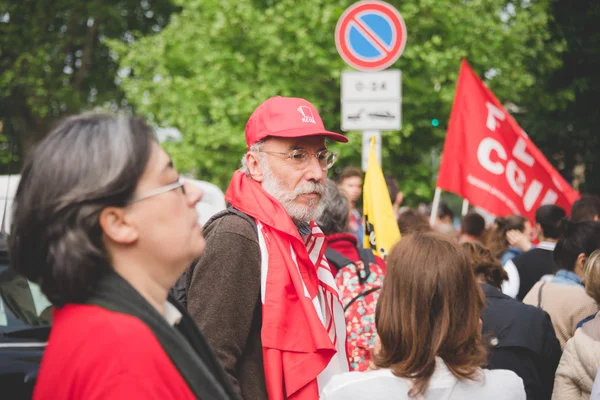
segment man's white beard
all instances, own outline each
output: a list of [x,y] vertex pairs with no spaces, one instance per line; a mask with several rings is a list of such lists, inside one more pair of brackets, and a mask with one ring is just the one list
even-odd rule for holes
[[[275,177],[266,158],[260,159],[260,167],[263,174],[262,186],[264,190],[280,202],[280,203],[294,222],[308,222],[312,220],[318,220],[323,212],[325,205],[322,199],[325,193],[325,188],[323,184],[316,182],[307,182],[300,185],[291,193],[286,190],[282,182]],[[321,196],[317,199],[311,199],[306,206],[296,201],[300,194],[318,193]]]

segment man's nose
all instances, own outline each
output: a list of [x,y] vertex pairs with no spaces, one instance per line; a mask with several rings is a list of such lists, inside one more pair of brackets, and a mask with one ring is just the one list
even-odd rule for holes
[[319,161],[316,156],[312,155],[310,157],[305,176],[307,180],[313,180],[321,182],[325,179],[327,173],[322,167]]

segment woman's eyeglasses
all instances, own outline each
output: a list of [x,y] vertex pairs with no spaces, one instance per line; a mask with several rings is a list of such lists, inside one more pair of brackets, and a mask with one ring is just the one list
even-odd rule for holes
[[183,177],[179,177],[177,181],[173,183],[156,189],[144,195],[136,197],[128,203],[130,204],[146,199],[177,189],[181,188],[183,193],[185,194],[185,181]]

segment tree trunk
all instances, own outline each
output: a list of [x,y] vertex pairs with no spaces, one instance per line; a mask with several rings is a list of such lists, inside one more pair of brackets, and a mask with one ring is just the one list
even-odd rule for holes
[[96,41],[97,40],[99,23],[96,19],[93,23],[89,28],[87,32],[86,41],[83,49],[82,58],[81,57],[82,63],[80,68],[79,68],[74,76],[73,83],[73,90],[76,92],[80,92],[82,90],[83,84],[87,76],[89,70],[92,64],[92,59]]

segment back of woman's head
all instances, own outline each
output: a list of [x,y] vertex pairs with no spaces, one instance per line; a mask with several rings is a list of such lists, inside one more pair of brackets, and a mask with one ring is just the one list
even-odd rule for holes
[[503,253],[508,249],[509,245],[506,235],[507,231],[514,230],[525,231],[526,218],[518,215],[511,215],[507,217],[499,217],[495,219],[493,227],[489,234],[487,243],[494,257],[500,259]]
[[12,267],[32,281],[39,283],[43,292],[53,304],[60,306],[70,302],[83,302],[90,294],[99,278],[111,265],[104,247],[99,219],[100,212],[107,206],[125,206],[132,196],[148,162],[154,131],[140,119],[97,113],[88,113],[66,119],[47,135],[29,155],[24,165],[13,205],[14,211],[9,240],[9,248]]
[[435,368],[436,356],[441,357],[452,373],[460,379],[474,379],[479,367],[486,362],[486,352],[482,345],[479,324],[481,311],[484,304],[482,292],[474,277],[468,258],[464,250],[452,240],[436,233],[424,233],[406,236],[393,248],[388,258],[388,270],[376,311],[376,324],[381,343],[381,351],[374,355],[374,364],[380,368],[391,368],[395,375],[413,379],[414,383],[411,395],[425,392]]
[[433,231],[433,230],[426,217],[417,211],[413,209],[408,209],[400,214],[397,220],[397,223],[400,231],[403,236],[415,233],[422,233],[429,232]]
[[584,269],[584,273],[583,284],[584,284],[586,293],[595,300],[597,304],[600,304],[600,250],[595,250],[587,259],[585,263]]
[[571,271],[575,269],[579,255],[583,254],[588,258],[595,250],[600,249],[600,222],[589,221],[573,222],[565,218],[561,223],[562,236],[557,243],[553,254],[555,262],[560,269],[565,269]]
[[467,242],[462,244],[463,249],[465,250],[470,259],[475,276],[482,279],[487,283],[500,289],[503,282],[508,279],[508,275],[498,260],[492,255],[491,251],[480,244],[471,242]]

